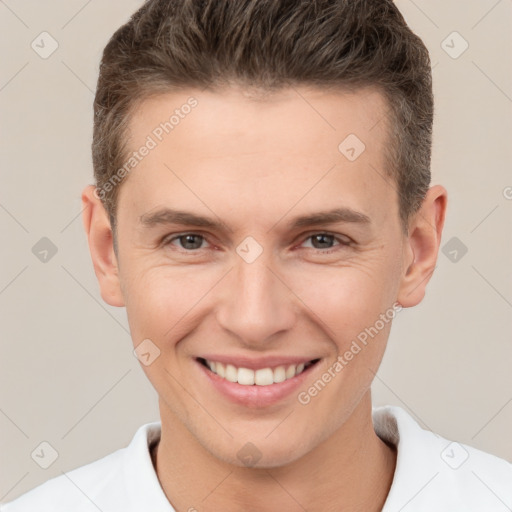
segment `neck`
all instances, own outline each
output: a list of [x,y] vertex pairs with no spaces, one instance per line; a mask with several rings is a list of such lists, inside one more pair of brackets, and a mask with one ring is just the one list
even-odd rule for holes
[[277,510],[319,512],[344,512],[362,510],[369,512],[378,512],[382,510],[392,482],[396,463],[396,449],[383,442],[375,433],[371,417],[371,399],[368,391],[347,421],[327,439],[302,458],[286,466],[270,468],[246,468],[228,464],[214,457],[200,445],[165,406],[161,402],[162,432],[161,439],[154,452],[154,463],[163,491],[177,512],[185,512],[191,510],[222,510],[226,512],[237,512],[248,509],[269,512]]

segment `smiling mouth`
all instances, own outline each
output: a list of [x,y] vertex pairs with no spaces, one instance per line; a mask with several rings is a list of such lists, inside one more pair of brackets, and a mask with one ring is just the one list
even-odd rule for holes
[[196,358],[200,363],[219,377],[227,381],[247,386],[266,386],[281,383],[291,379],[302,373],[315,364],[321,359],[315,359],[306,363],[283,365],[272,367],[267,367],[255,370],[242,367],[237,367],[231,364],[226,364],[201,358]]

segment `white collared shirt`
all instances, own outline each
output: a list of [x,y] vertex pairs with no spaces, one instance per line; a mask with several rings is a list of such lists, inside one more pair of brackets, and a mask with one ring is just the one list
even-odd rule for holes
[[[394,406],[373,407],[374,429],[380,438],[397,447],[397,463],[392,485],[382,512],[503,512],[512,511],[512,464],[502,459],[463,444],[449,441],[430,431],[425,430],[402,408]],[[129,445],[96,461],[63,474],[46,482],[9,503],[0,505],[0,512],[140,512],[174,512],[161,487],[150,457],[150,446],[160,438],[160,422],[144,424],[138,429]],[[194,510],[194,504],[190,504],[190,510]]]

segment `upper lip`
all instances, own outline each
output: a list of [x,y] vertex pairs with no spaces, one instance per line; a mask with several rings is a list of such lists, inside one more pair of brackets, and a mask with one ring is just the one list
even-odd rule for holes
[[245,356],[234,356],[222,355],[208,354],[198,357],[198,359],[204,359],[213,362],[219,362],[225,364],[230,364],[238,368],[246,368],[255,370],[265,368],[273,368],[281,366],[297,365],[303,363],[305,364],[312,361],[320,359],[319,357],[278,356],[266,356],[257,358]]

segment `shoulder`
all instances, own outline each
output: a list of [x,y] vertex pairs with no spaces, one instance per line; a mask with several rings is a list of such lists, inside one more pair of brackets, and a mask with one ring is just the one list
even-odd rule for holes
[[98,460],[62,474],[47,481],[11,502],[0,505],[0,512],[26,512],[34,510],[41,512],[98,512],[98,510],[124,510],[123,505],[127,499],[127,474],[135,463],[146,463],[142,456],[148,453],[147,447],[148,433],[159,432],[159,424],[145,424],[139,428],[129,446],[118,450]]
[[71,510],[83,512],[93,510],[97,512],[98,508],[94,505],[95,499],[103,493],[106,487],[110,490],[120,487],[116,481],[120,469],[125,449],[123,448],[101,459],[53,478],[40,485],[11,502],[0,506],[0,512],[13,512],[35,510],[42,512]]
[[512,504],[512,464],[505,460],[465,444],[449,440],[431,431],[423,429],[409,414],[400,407],[387,406],[373,409],[374,428],[377,434],[384,440],[396,446],[397,450],[397,462],[394,479],[383,512],[403,509],[418,512],[434,510],[456,512],[480,512],[484,510],[488,512],[511,510]]

